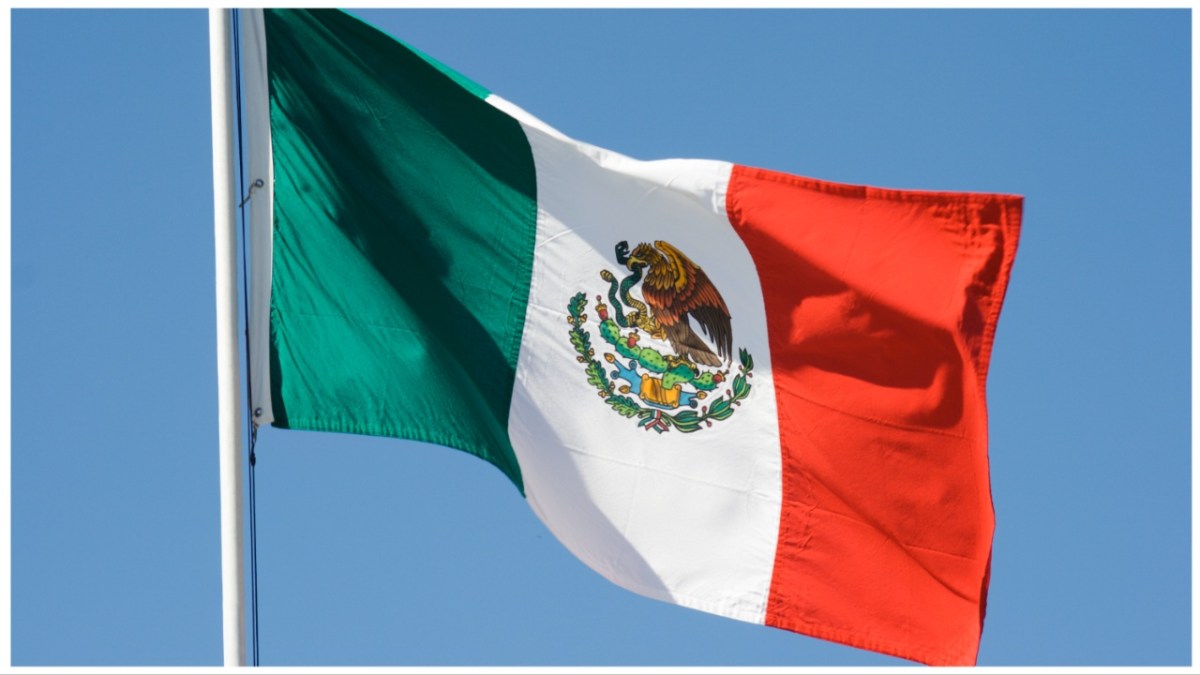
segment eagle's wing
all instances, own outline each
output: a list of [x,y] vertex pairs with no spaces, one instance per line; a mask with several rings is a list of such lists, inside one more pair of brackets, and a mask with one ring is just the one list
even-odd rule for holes
[[721,295],[703,270],[680,251],[666,241],[655,241],[655,247],[666,256],[671,268],[674,293],[665,307],[676,317],[688,314],[694,317],[704,332],[716,344],[718,355],[727,360],[732,352],[732,339],[731,316]]

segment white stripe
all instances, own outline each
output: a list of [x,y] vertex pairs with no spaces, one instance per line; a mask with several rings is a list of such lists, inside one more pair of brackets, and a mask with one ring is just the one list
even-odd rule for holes
[[[242,41],[241,47],[246,129],[245,139],[247,163],[245,185],[253,191],[247,204],[250,231],[249,238],[249,374],[253,422],[263,426],[273,421],[270,390],[269,351],[269,317],[272,270],[273,214],[273,176],[265,30],[262,9],[239,9]],[[256,180],[263,180],[262,188],[251,188]]]
[[[764,621],[778,533],[781,493],[779,434],[761,289],[751,256],[728,222],[723,205],[731,164],[690,160],[638,161],[566,138],[509,103],[490,96],[489,101],[522,122],[534,153],[539,204],[535,255],[529,303],[509,422],[509,434],[519,461],[529,504],[555,536],[582,561],[616,584],[646,596],[750,622]],[[702,267],[723,296],[733,318],[733,348],[748,348],[755,362],[751,393],[731,417],[692,433],[647,431],[610,408],[587,379],[568,336],[567,303],[576,292],[588,293],[588,327],[596,357],[611,371],[601,354],[614,350],[596,331],[596,294],[605,294],[609,286],[598,274],[608,268],[619,278],[629,272],[614,261],[614,245],[626,239],[630,246],[664,239]],[[705,401],[710,403],[727,390],[728,382]]]

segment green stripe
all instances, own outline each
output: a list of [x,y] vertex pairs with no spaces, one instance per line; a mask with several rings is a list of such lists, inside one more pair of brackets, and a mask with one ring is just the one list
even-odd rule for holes
[[536,220],[536,181],[531,149],[518,122],[484,102],[473,89],[395,40],[343,12],[319,10],[265,10],[276,201],[271,312],[272,399],[277,427],[400,437],[459,448],[495,464],[523,491],[521,474],[507,434],[508,415],[529,290]]

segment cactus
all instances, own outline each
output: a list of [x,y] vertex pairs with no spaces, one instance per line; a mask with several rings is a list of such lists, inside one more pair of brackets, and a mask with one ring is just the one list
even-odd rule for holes
[[[636,341],[621,333],[620,328],[611,318],[600,322],[599,331],[602,338],[616,349],[618,353],[627,358],[635,360],[644,368],[653,373],[663,375],[663,386],[669,389],[678,384],[690,384],[700,391],[711,391],[718,386],[724,376],[710,372],[701,373],[691,364],[684,362],[671,363],[661,352],[650,347],[638,347]],[[635,331],[630,335],[638,335]]]

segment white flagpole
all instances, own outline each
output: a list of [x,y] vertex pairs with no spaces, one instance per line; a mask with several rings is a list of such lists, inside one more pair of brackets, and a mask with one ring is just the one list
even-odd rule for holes
[[224,666],[242,666],[246,664],[243,551],[242,480],[241,452],[243,407],[239,366],[237,281],[233,157],[233,131],[234,113],[232,99],[233,68],[231,43],[232,9],[209,8],[215,230],[218,386],[222,564],[223,650]]

